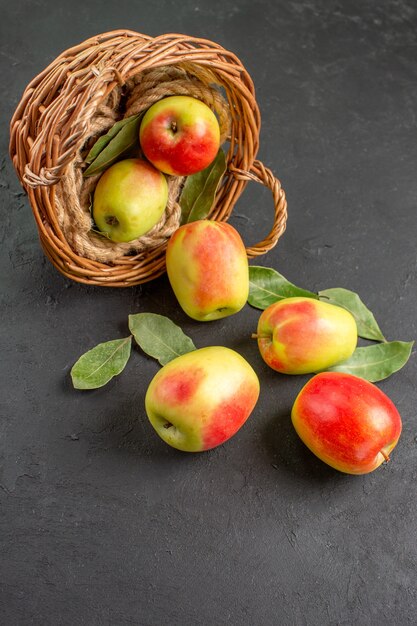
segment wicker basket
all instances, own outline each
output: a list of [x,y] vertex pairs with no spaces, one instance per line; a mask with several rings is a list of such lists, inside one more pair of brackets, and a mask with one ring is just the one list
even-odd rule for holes
[[209,215],[210,219],[224,221],[228,219],[235,203],[250,179],[271,189],[275,209],[272,229],[264,240],[246,249],[249,258],[265,253],[274,246],[285,229],[287,215],[285,193],[271,171],[255,159],[259,141],[260,117],[251,78],[235,55],[211,41],[175,34],[166,34],[154,38],[131,31],[119,30],[96,36],[64,52],[28,85],[11,122],[10,156],[22,184],[27,192],[36,221],[43,250],[55,267],[65,276],[82,283],[111,286],[130,286],[151,280],[165,272],[165,250],[170,231],[151,237],[133,253],[123,254],[107,262],[85,257],[69,241],[57,210],[57,196],[61,184],[68,179],[73,163],[80,164],[85,148],[98,129],[92,130],[93,120],[101,119],[103,107],[111,108],[112,94],[120,93],[133,81],[140,84],[140,78],[151,70],[171,68],[202,80],[207,85],[222,92],[230,113],[230,133],[228,137],[227,170]]

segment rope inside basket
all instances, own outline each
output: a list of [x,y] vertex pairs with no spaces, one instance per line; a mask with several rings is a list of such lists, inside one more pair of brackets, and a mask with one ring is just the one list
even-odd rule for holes
[[[61,181],[57,184],[55,200],[58,219],[67,242],[76,253],[83,257],[105,263],[110,263],[123,256],[137,254],[164,243],[179,226],[181,213],[178,198],[184,179],[181,177],[167,176],[169,194],[167,206],[162,218],[146,235],[127,243],[114,243],[104,236],[92,230],[93,224],[90,211],[91,197],[100,175],[83,178],[82,171],[86,149],[79,151]],[[161,98],[172,95],[189,95],[200,99],[216,112],[219,121],[222,143],[230,136],[230,114],[228,104],[217,87],[213,85],[213,77],[209,70],[185,64],[182,66],[171,66],[145,71],[130,79],[123,90],[118,86],[111,92],[107,101],[100,106],[92,120],[84,144],[91,146],[98,137],[108,131],[118,119],[134,115],[146,109]],[[122,116],[119,112],[122,102],[122,97],[126,99],[126,107]]]

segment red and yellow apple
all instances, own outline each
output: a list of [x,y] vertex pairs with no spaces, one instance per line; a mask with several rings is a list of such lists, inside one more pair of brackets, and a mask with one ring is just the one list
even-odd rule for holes
[[219,319],[235,313],[242,309],[247,300],[249,289],[249,271],[246,250],[239,234],[230,224],[207,220],[199,220],[182,226],[174,232],[167,245],[166,264],[168,277],[179,304],[188,316],[199,321],[209,321]]
[[167,363],[155,376],[148,387],[145,399],[146,412],[151,423],[158,434],[167,444],[182,451],[195,452],[211,449],[223,443],[235,434],[245,422],[253,410],[259,395],[259,381],[255,372],[246,360],[236,352],[226,347],[213,346],[195,350],[180,356]]
[[296,399],[292,409],[292,421],[296,431],[304,443],[318,458],[339,471],[351,474],[365,474],[374,470],[389,458],[390,453],[397,443],[401,433],[402,425],[401,418],[393,402],[375,385],[361,378],[346,373],[334,372],[323,372],[313,377],[302,389]]
[[93,206],[93,218],[99,229],[115,242],[126,242],[131,241],[147,233],[162,218],[168,199],[168,186],[165,176],[150,164],[142,159],[125,159],[113,165],[103,173],[98,182],[94,193]]
[[341,307],[306,297],[291,297],[276,302],[263,311],[258,322],[256,337],[262,358],[273,369],[284,374],[303,374],[321,371],[348,358],[354,352],[357,342],[357,327],[353,315]]
[[203,102],[190,96],[171,96],[158,101],[149,108],[145,114],[141,123],[139,136],[142,149],[145,156],[156,168],[167,174],[182,176],[193,174],[206,168],[216,157],[220,144],[220,133],[219,124],[213,111]]

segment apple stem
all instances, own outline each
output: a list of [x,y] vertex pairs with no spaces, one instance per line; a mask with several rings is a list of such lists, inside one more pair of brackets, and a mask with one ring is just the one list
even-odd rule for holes
[[383,456],[385,460],[385,462],[389,462],[390,460],[389,454],[388,456],[382,449],[381,451],[380,451]]
[[267,335],[261,335],[256,333],[252,333],[251,336],[252,339],[267,339],[271,336]]
[[176,121],[172,121],[171,124],[171,129],[173,133],[176,133],[177,131],[178,130]]

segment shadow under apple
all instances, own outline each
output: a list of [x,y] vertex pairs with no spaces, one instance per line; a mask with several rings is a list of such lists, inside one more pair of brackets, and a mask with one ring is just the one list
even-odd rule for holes
[[325,483],[345,480],[350,478],[348,475],[341,473],[327,465],[315,456],[300,439],[292,425],[290,409],[286,408],[277,412],[265,423],[262,435],[264,447],[272,466],[278,470],[282,470],[310,483]]

